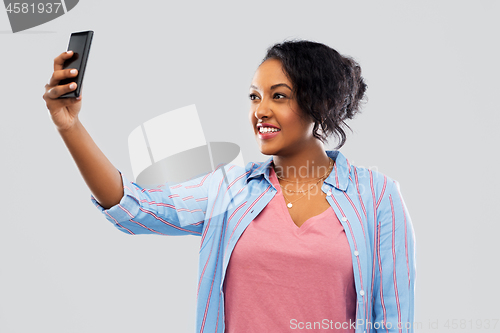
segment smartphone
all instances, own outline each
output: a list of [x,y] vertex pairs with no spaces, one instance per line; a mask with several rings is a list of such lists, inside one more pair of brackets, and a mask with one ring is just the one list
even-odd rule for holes
[[90,49],[91,44],[94,32],[92,31],[85,31],[81,32],[76,32],[71,34],[67,51],[68,50],[73,51],[73,56],[64,62],[63,69],[74,68],[78,70],[78,76],[64,79],[59,82],[59,85],[64,85],[72,82],[76,82],[77,86],[76,90],[70,92],[60,96],[59,98],[75,98],[80,96],[85,71]]

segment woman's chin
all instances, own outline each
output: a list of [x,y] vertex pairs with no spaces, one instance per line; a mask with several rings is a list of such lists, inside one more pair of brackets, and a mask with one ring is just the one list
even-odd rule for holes
[[283,146],[281,142],[278,141],[270,142],[270,140],[263,140],[257,137],[257,141],[259,148],[260,152],[264,155],[278,155]]
[[261,153],[261,154],[266,155],[275,155],[275,149],[271,149],[270,147],[266,147],[265,145],[259,145],[259,149]]
[[274,154],[269,152],[263,151],[261,149],[261,153],[264,155],[270,155],[268,156],[272,155],[276,155]]
[[279,151],[278,149],[267,146],[260,145],[259,148],[261,154],[266,155],[276,155],[280,152]]

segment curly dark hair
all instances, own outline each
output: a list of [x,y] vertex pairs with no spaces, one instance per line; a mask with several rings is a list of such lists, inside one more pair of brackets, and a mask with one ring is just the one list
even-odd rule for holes
[[[345,123],[345,119],[351,119],[359,112],[364,95],[367,86],[363,80],[359,64],[350,57],[340,55],[337,51],[323,44],[315,42],[302,40],[291,40],[275,44],[268,49],[262,63],[269,59],[276,59],[280,61],[287,76],[293,84],[293,94],[301,110],[311,117],[314,121],[313,136],[324,142],[328,141],[328,137],[333,134],[339,141],[336,149],[342,147],[346,140],[346,134],[343,127],[351,128]],[[317,132],[321,127],[321,133]]]

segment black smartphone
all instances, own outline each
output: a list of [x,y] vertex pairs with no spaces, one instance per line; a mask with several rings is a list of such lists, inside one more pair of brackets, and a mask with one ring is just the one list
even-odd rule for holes
[[72,98],[79,97],[81,92],[84,75],[94,31],[84,31],[82,32],[76,32],[71,34],[69,44],[67,50],[73,51],[73,56],[64,62],[63,69],[74,68],[78,70],[78,76],[71,78],[67,78],[60,81],[58,85],[64,85],[72,82],[76,82],[77,86],[76,90],[70,92],[60,96],[59,98]]

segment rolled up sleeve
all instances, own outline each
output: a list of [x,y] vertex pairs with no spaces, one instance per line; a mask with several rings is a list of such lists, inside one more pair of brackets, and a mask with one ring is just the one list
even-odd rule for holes
[[118,204],[107,209],[100,205],[91,194],[91,200],[94,204],[117,229],[128,234],[189,235],[201,235],[205,215],[207,208],[209,187],[212,173],[178,184],[170,186],[166,185],[161,185],[156,188],[146,189],[130,181],[120,172],[124,192],[123,196]]

